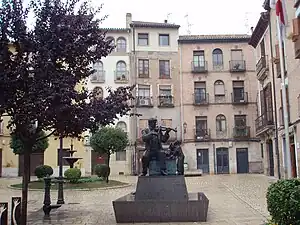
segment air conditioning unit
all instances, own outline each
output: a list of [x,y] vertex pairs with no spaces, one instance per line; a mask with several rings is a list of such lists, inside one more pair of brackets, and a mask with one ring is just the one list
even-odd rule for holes
[[145,105],[143,106],[149,105],[150,101],[149,99],[139,99],[139,105]]

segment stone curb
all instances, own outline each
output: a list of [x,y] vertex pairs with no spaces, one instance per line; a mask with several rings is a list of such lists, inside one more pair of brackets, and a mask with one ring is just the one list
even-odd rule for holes
[[[129,187],[134,185],[131,184],[126,184],[122,185],[114,186],[110,187],[96,188],[85,188],[69,189],[64,189],[64,191],[89,191],[102,190],[119,189]],[[10,185],[8,185],[7,188],[14,190],[22,190],[22,188],[13,187]],[[44,191],[44,189],[28,189],[28,191]],[[50,191],[57,191],[57,189],[53,189]]]

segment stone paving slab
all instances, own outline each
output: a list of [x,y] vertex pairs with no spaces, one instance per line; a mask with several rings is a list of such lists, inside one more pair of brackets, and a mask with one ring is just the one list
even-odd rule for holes
[[[265,197],[266,191],[270,183],[270,178],[260,175],[216,175],[197,177],[187,177],[186,181],[189,192],[204,192],[210,200],[207,223],[161,223],[162,225],[173,224],[181,225],[190,224],[217,225],[261,225],[267,220],[268,216]],[[75,191],[67,190],[64,192],[66,204],[56,210],[51,212],[51,220],[45,219],[41,209],[43,200],[43,192],[29,191],[28,218],[28,225],[35,225],[52,224],[58,225],[62,224],[66,225],[70,224],[75,225],[112,225],[116,224],[112,205],[112,201],[135,190],[135,185],[138,177],[134,177],[119,176],[110,179],[120,180],[134,185],[129,187],[117,189],[86,191]],[[21,190],[6,189],[10,183],[18,183],[21,179],[0,179],[0,201],[11,201],[11,196],[21,196]],[[51,195],[53,203],[56,204],[57,191],[52,191]],[[142,225],[146,225],[149,223],[139,223]]]

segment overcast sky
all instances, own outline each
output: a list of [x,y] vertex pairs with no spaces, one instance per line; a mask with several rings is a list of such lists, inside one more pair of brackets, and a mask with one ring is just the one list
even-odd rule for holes
[[125,19],[126,13],[132,13],[133,20],[157,22],[162,22],[168,17],[169,22],[181,25],[180,34],[187,34],[188,23],[185,15],[188,15],[188,20],[191,25],[191,34],[220,34],[225,33],[244,34],[249,32],[251,26],[255,26],[262,11],[263,0],[185,0],[181,1],[169,0],[93,0],[95,5],[99,5],[103,2],[103,15],[106,14],[110,16],[103,22],[103,27],[125,27]]

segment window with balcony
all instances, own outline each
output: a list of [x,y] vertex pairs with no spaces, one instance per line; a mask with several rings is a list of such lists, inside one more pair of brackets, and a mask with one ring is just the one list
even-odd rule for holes
[[226,117],[223,115],[221,114],[217,116],[216,119],[216,129],[218,135],[218,133],[222,133],[226,132]]
[[206,83],[204,82],[194,82],[194,104],[207,104],[208,102],[208,94],[206,92]]
[[169,46],[170,42],[169,44],[170,39],[169,34],[159,34],[159,45],[162,46]]
[[269,67],[268,63],[268,58],[266,54],[265,44],[265,40],[263,39],[262,39],[259,45],[259,48],[257,48],[257,55],[259,59],[256,65],[257,78],[261,81],[262,81],[266,78],[268,73],[266,73]]
[[141,107],[145,106],[145,107],[153,105],[151,103],[150,85],[138,85],[138,91],[137,106]]
[[245,60],[244,62],[243,57],[243,51],[239,49],[233,49],[235,50],[231,50],[231,54],[230,69],[231,72],[242,72],[246,70]]
[[126,52],[126,39],[123,37],[119,37],[117,40],[117,44],[116,48],[117,52]]
[[149,60],[147,59],[139,59],[138,62],[139,77],[142,78],[149,78]]
[[196,127],[195,132],[195,136],[197,140],[202,140],[206,138],[208,138],[209,134],[207,126],[207,117],[205,116],[198,116],[194,119],[196,120],[195,122],[196,126],[194,127]]
[[200,51],[193,51],[193,56],[192,67],[192,71],[196,73],[206,72],[207,70],[207,64],[205,60],[205,55],[203,50],[198,50]]
[[141,46],[148,46],[149,44],[149,37],[148,33],[138,33],[138,45]]
[[170,77],[170,61],[168,60],[159,60],[159,78],[164,79],[169,79]]
[[245,138],[250,137],[250,127],[247,126],[246,115],[235,115],[234,118],[234,127],[233,134],[234,138]]
[[[161,119],[161,126],[163,126],[173,128],[173,124],[172,119]],[[172,132],[170,133],[170,137],[168,141],[172,141],[176,140],[176,133]]]
[[100,87],[95,87],[92,92],[92,97],[96,99],[103,99],[103,89]]
[[[300,37],[299,39],[300,35],[300,18],[298,17],[293,19],[293,33],[292,40],[294,43],[294,49],[295,55],[295,59],[300,59]],[[297,3],[298,5],[297,12],[299,15],[299,4]]]
[[225,86],[223,81],[221,80],[217,80],[216,82],[215,80],[214,87],[215,101],[216,103],[220,103],[225,101]]
[[212,54],[213,58],[213,68],[214,70],[218,70],[223,69],[223,53],[221,49],[214,49]]
[[116,65],[115,77],[115,81],[126,81],[128,79],[128,75],[126,63],[123,61],[118,61]]
[[105,72],[103,68],[103,63],[100,61],[98,61],[94,63],[93,68],[95,71],[91,76],[91,82],[94,83],[101,83],[105,81]]
[[169,106],[173,106],[174,102],[173,104],[172,88],[171,85],[159,85],[159,106],[163,107],[166,106],[166,107]]
[[249,93],[245,92],[244,83],[244,81],[233,81],[233,85],[232,102],[234,104],[240,104],[247,103],[248,101],[247,94]]

